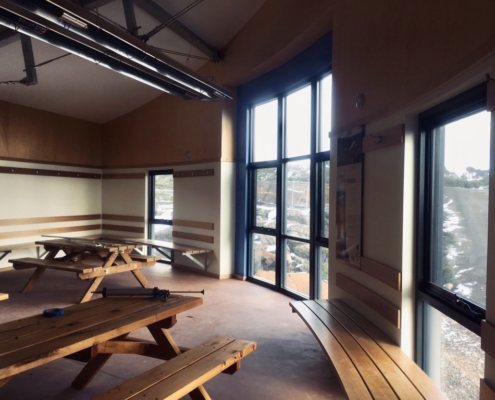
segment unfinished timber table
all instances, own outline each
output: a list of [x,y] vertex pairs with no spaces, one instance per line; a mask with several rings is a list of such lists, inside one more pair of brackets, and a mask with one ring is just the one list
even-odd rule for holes
[[[140,297],[122,297],[102,298],[65,308],[62,316],[49,318],[42,315],[38,315],[0,324],[0,388],[19,373],[64,357],[71,358],[87,362],[71,385],[77,388],[83,388],[114,353],[128,353],[146,355],[166,360],[176,356],[178,347],[168,330],[175,324],[177,314],[189,310],[202,304],[202,299],[197,297],[171,295],[166,302]],[[146,326],[156,342],[141,342],[136,339],[126,340],[129,333]]]
[[[36,269],[21,292],[26,293],[32,290],[34,286],[46,269],[52,269],[74,273],[82,280],[90,280],[90,285],[80,299],[80,303],[88,301],[99,286],[105,276],[123,272],[131,272],[142,287],[148,288],[150,285],[140,270],[146,267],[153,266],[160,257],[143,255],[137,252],[136,248],[139,244],[121,243],[115,240],[107,242],[103,241],[78,240],[78,238],[36,241],[36,245],[43,245],[47,255],[43,259],[33,258],[23,258],[10,260],[16,270],[34,268]],[[61,250],[65,255],[56,259],[56,257]]]

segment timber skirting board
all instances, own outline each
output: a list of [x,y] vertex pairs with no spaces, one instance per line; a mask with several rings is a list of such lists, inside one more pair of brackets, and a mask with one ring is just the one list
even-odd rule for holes
[[185,265],[175,263],[171,263],[171,266],[174,268],[182,269],[186,270],[210,277],[222,280],[224,279],[228,279],[235,278],[237,274],[227,274],[221,275],[210,272],[196,268],[187,266]]

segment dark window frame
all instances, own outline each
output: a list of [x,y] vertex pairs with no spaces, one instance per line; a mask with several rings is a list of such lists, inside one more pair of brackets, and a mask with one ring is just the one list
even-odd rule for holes
[[[318,259],[317,254],[318,247],[329,247],[328,238],[320,236],[321,228],[321,217],[324,207],[322,203],[322,193],[325,188],[321,178],[322,172],[322,163],[330,160],[330,150],[317,152],[319,141],[318,131],[319,115],[319,97],[320,91],[319,82],[327,76],[332,74],[332,70],[317,73],[306,79],[302,80],[277,94],[248,105],[247,111],[248,151],[247,175],[248,189],[248,214],[247,218],[248,224],[246,232],[248,255],[248,269],[247,280],[279,291],[291,297],[298,299],[312,299],[320,297],[320,276],[317,266]],[[310,232],[309,238],[301,238],[286,234],[283,224],[285,220],[283,213],[285,209],[283,202],[285,197],[285,172],[288,162],[310,160],[310,206],[311,210],[309,226]],[[285,132],[286,98],[291,94],[307,86],[311,86],[311,115],[310,154],[301,156],[285,157]],[[254,114],[252,110],[257,106],[270,102],[276,98],[278,102],[277,160],[252,162],[254,146],[252,131]],[[282,253],[286,239],[309,244],[310,248],[310,288],[308,297],[304,296],[285,287],[285,258]],[[277,212],[275,229],[256,226],[256,170],[265,168],[275,168],[277,172],[277,199],[276,206]],[[265,281],[252,276],[252,252],[251,241],[252,235],[257,233],[274,236],[276,241],[276,279],[274,284]]]
[[[155,202],[155,176],[160,175],[173,175],[173,169],[167,169],[163,170],[157,170],[149,171],[148,176],[148,221],[147,230],[148,238],[152,238],[153,225],[164,225],[173,226],[173,220],[159,219],[155,218],[155,208],[154,210]],[[174,252],[170,250],[170,260],[161,260],[157,262],[159,262],[168,264],[173,262]],[[151,254],[151,249],[152,248],[148,247],[148,253]]]
[[441,177],[435,161],[435,150],[443,145],[442,140],[435,141],[433,130],[452,122],[462,119],[486,109],[487,95],[485,82],[440,104],[424,112],[419,115],[419,135],[417,156],[417,267],[417,291],[416,362],[425,369],[428,350],[427,332],[428,330],[426,314],[428,304],[474,333],[480,336],[481,322],[485,317],[485,309],[463,297],[459,297],[431,281],[432,267],[434,261],[431,248],[439,241],[438,237],[433,237],[430,227],[443,222],[438,219],[438,210],[435,214],[433,200],[434,192],[443,179],[443,168]]

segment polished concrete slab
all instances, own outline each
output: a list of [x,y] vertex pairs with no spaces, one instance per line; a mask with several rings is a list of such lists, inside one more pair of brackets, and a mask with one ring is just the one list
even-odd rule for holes
[[[178,316],[178,323],[170,330],[179,345],[189,347],[197,345],[216,335],[223,335],[257,342],[258,349],[242,361],[241,369],[233,375],[221,374],[204,385],[213,399],[282,399],[286,400],[321,399],[342,399],[346,398],[330,362],[309,330],[299,317],[291,312],[288,297],[255,284],[232,279],[218,280],[168,266],[162,263],[142,271],[152,286],[172,290],[205,290],[204,304]],[[23,373],[17,376],[0,389],[0,399],[32,399],[81,400],[90,399],[162,362],[161,361],[134,355],[114,355],[85,389],[79,390],[71,388],[71,382],[84,365],[80,362],[64,359],[58,360]],[[88,284],[70,273],[55,271],[46,271],[32,291],[26,294],[19,293],[32,271],[9,271],[0,272],[0,292],[9,293],[10,299],[0,302],[0,322],[12,320],[39,313],[48,308],[69,306],[78,301]],[[137,287],[137,282],[131,274],[124,273],[105,277],[102,287]],[[131,335],[152,340],[149,332],[143,329]]]

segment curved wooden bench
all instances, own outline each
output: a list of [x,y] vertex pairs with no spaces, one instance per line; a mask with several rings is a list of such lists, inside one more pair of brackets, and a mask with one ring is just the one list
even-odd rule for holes
[[211,399],[203,389],[198,391],[202,384],[222,372],[232,374],[240,368],[241,359],[256,350],[256,343],[247,341],[221,337],[216,337],[167,361],[156,367],[95,398],[94,400],[130,400],[146,398],[155,399],[179,399],[191,392],[196,390],[194,398]]
[[416,363],[411,359],[387,336],[363,316],[341,301],[337,300],[317,300],[315,301],[299,301],[290,303],[292,308],[303,320],[313,333],[320,344],[326,352],[335,368],[344,389],[349,399],[353,400],[376,399],[429,399],[433,400],[448,399],[445,395]]

